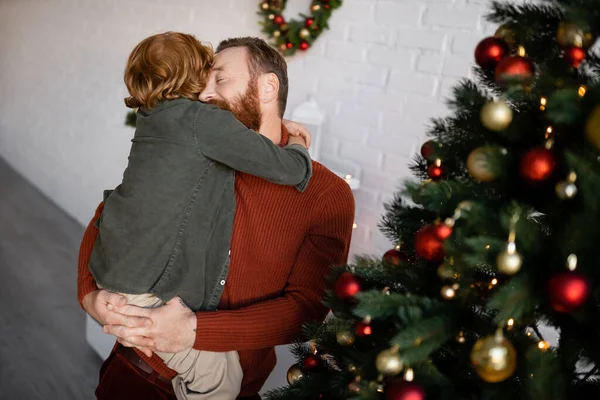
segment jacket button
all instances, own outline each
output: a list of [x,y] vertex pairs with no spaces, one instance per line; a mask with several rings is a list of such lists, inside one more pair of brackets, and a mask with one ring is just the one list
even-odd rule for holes
[[222,286],[225,285],[226,281],[225,283],[225,280],[221,280],[220,283]]

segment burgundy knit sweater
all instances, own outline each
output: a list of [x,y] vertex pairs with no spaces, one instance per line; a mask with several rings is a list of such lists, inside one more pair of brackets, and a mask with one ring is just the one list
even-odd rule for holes
[[[249,396],[258,392],[276,364],[274,346],[289,343],[299,337],[302,324],[311,320],[322,320],[327,312],[321,301],[326,285],[326,278],[330,265],[346,264],[354,218],[354,201],[352,193],[346,182],[318,163],[313,162],[313,176],[306,191],[302,194],[292,187],[276,185],[251,175],[236,173],[235,193],[237,201],[231,245],[231,264],[218,312],[197,312],[197,333],[194,349],[221,352],[238,350],[244,375],[241,396]],[[88,268],[88,262],[98,231],[93,225],[104,207],[101,203],[86,230],[81,244],[78,265],[78,297],[80,304],[85,296],[97,288]],[[151,359],[139,353],[159,374],[170,378],[176,375],[155,354]],[[287,143],[287,133],[284,128],[282,143]]]

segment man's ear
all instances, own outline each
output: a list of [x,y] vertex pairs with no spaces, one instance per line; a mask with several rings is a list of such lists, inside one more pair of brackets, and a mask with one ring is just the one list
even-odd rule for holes
[[262,76],[259,91],[260,99],[262,103],[268,103],[272,101],[277,101],[277,98],[279,90],[279,80],[275,73],[267,73]]

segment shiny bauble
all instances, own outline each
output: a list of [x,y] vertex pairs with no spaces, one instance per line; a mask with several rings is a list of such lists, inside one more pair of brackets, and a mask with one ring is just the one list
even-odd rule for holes
[[491,70],[495,68],[501,59],[509,54],[509,47],[505,41],[497,37],[489,37],[482,40],[477,46],[475,50],[475,60],[478,65],[484,69]]
[[310,31],[308,29],[304,28],[302,28],[299,32],[299,36],[304,39],[309,37],[310,35]]
[[308,42],[302,41],[304,42],[301,42],[299,46],[300,50],[304,50],[303,51],[307,50],[310,46]]
[[598,150],[600,150],[600,105],[597,105],[592,111],[588,117],[584,128],[584,132],[587,140]]
[[497,132],[503,131],[505,129],[511,124],[513,117],[513,110],[503,101],[492,101],[483,106],[480,113],[480,119],[483,125],[488,129]]
[[444,240],[448,238],[452,235],[453,229],[452,227],[444,223],[439,223],[434,225],[433,226],[433,231],[436,237],[441,240]]
[[523,263],[523,258],[516,250],[506,249],[499,253],[496,258],[496,262],[497,268],[499,272],[505,275],[513,275],[519,272],[521,268]]
[[531,183],[536,183],[544,181],[550,177],[553,173],[556,165],[556,157],[552,151],[544,147],[536,147],[526,152],[523,156],[520,163],[519,170],[521,177],[525,180]]
[[421,228],[415,235],[415,249],[417,254],[424,260],[435,262],[442,261],[444,257],[444,242],[438,238],[432,225],[428,225]]
[[423,158],[429,161],[433,161],[438,156],[437,152],[439,148],[439,144],[432,140],[428,140],[430,141],[427,141],[421,146],[420,153]]
[[335,291],[336,297],[340,300],[348,300],[353,298],[357,294],[361,291],[361,283],[359,278],[349,272],[345,272],[340,275],[336,281],[335,286]]
[[314,354],[310,354],[304,358],[303,362],[303,366],[304,370],[308,371],[313,370],[317,368],[321,365],[322,359],[320,355]]
[[500,174],[499,169],[500,165],[496,165],[500,151],[498,148],[490,146],[484,146],[474,149],[468,156],[466,163],[467,171],[472,178],[480,182],[490,182],[496,180]]
[[397,267],[398,266],[402,263],[407,262],[409,258],[406,254],[394,248],[389,250],[385,252],[382,258],[383,263],[389,264]]
[[375,363],[377,369],[379,373],[385,376],[395,376],[399,374],[402,370],[404,366],[403,361],[397,351],[393,349],[388,349],[382,351],[377,355]]
[[434,164],[429,165],[427,170],[429,178],[433,180],[437,180],[442,178],[444,174],[444,170],[441,165],[438,165],[434,163]]
[[287,380],[290,385],[293,385],[297,383],[302,379],[304,375],[302,370],[298,364],[294,364],[288,369],[287,374]]
[[582,306],[588,299],[590,292],[590,285],[587,279],[581,274],[577,272],[566,271],[553,276],[548,282],[547,290],[549,302],[552,308],[558,312],[567,313],[572,311]]
[[521,56],[515,55],[513,56],[504,57],[498,64],[495,71],[495,79],[497,84],[504,86],[520,85],[525,86],[529,85],[533,80],[535,76],[535,66],[528,58]]
[[336,340],[340,345],[345,346],[350,346],[354,344],[356,338],[354,334],[354,333],[349,330],[345,329],[340,329],[340,330],[336,332]]
[[494,36],[496,37],[503,40],[508,46],[510,50],[514,50],[517,46],[516,38],[515,37],[514,33],[510,28],[508,25],[502,25],[495,31]]
[[577,47],[569,47],[564,50],[563,58],[574,68],[578,68],[581,63],[586,57],[586,52],[584,49]]
[[495,383],[504,381],[512,376],[516,368],[516,350],[510,341],[500,334],[495,334],[479,339],[475,344],[471,352],[470,360],[477,374],[485,381],[489,383]]
[[357,336],[362,337],[370,336],[372,333],[372,329],[371,325],[365,322],[359,322],[356,326],[355,331]]
[[418,384],[414,382],[408,382],[401,379],[396,380],[391,382],[386,385],[384,391],[386,400],[426,400],[426,394],[423,388]]
[[280,25],[284,23],[285,21],[283,16],[279,15],[278,15],[273,18],[273,22],[278,25]]
[[594,37],[589,31],[572,22],[561,22],[557,31],[556,38],[559,46],[563,48],[574,47],[586,49],[594,42]]

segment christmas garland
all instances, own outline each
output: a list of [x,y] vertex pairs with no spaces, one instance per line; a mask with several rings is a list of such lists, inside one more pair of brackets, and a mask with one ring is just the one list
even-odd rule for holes
[[264,0],[259,5],[260,9],[259,14],[263,16],[264,20],[259,23],[263,26],[263,32],[267,34],[271,40],[271,44],[281,52],[284,56],[291,56],[298,50],[304,51],[310,48],[314,42],[324,30],[329,28],[328,23],[333,11],[342,5],[342,0],[316,0],[312,2],[310,15],[300,14],[301,20],[294,19],[286,22],[282,14],[286,6],[287,0]]

